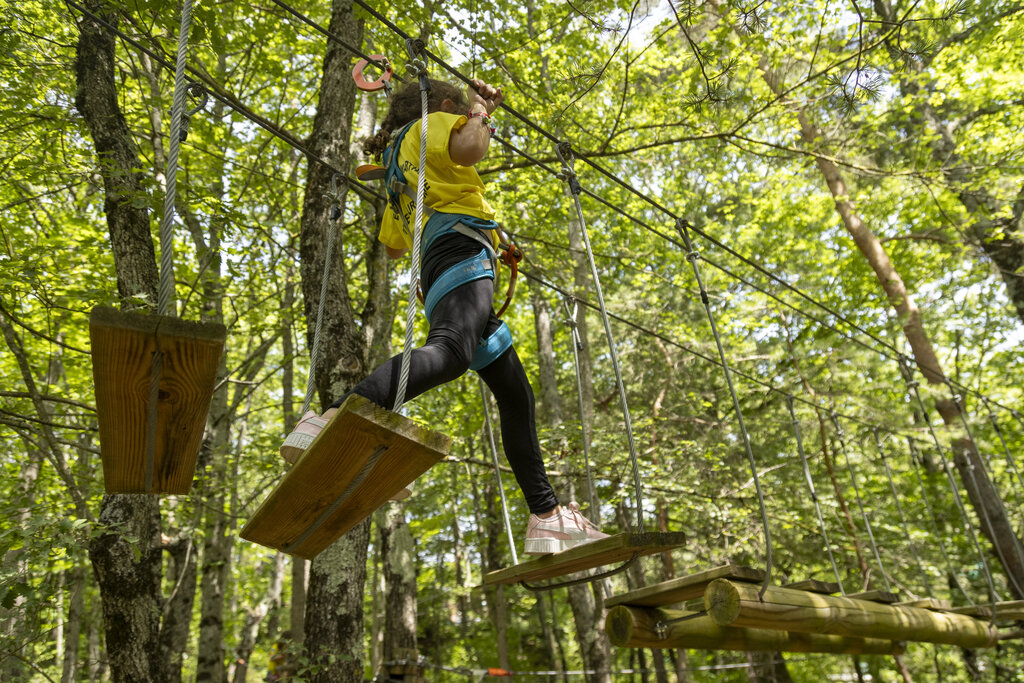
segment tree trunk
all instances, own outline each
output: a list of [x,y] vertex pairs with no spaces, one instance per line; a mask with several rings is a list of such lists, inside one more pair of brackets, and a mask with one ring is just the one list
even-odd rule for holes
[[271,574],[266,593],[257,605],[246,612],[242,629],[235,655],[235,665],[232,677],[232,683],[246,683],[249,660],[255,647],[260,626],[268,615],[280,605],[285,569],[285,554],[277,552],[269,565]]
[[305,648],[311,669],[309,679],[313,683],[331,683],[362,680],[363,664],[363,604],[366,575],[366,550],[369,540],[370,520],[366,519],[320,554],[312,563],[307,607]]
[[[857,213],[844,179],[835,164],[819,155],[814,159],[825,179],[845,228],[873,270],[889,301],[896,312],[917,366],[929,384],[941,385],[947,382],[941,364],[924,326],[921,312],[878,238]],[[1018,587],[1024,587],[1024,546],[1016,535],[997,490],[990,479],[975,445],[968,439],[953,439],[951,446],[956,466],[972,504],[981,521],[982,532],[989,538],[1008,576],[1011,590],[1018,600],[1024,597]],[[936,400],[936,408],[946,426],[956,430],[960,428],[959,408],[952,399]],[[812,145],[821,139],[820,133],[801,108],[797,115],[804,141]],[[776,95],[782,94],[777,75],[762,65],[764,79]]]
[[385,588],[384,603],[384,637],[382,657],[384,662],[400,659],[408,659],[410,654],[417,651],[416,575],[415,548],[412,536],[404,517],[404,504],[391,501],[384,506],[378,518],[382,523],[380,527],[381,547]]
[[181,683],[184,654],[188,646],[198,572],[197,552],[191,529],[178,538],[164,545],[169,557],[167,571],[169,579],[173,581],[173,586],[164,606],[164,615],[159,634],[162,664],[168,683]]
[[78,654],[85,613],[85,593],[87,586],[87,573],[84,566],[77,566],[68,573],[70,593],[70,597],[63,655],[61,683],[72,683],[78,679],[78,671],[79,667]]
[[[104,495],[101,505],[99,531],[90,542],[89,552],[102,598],[108,658],[113,681],[162,682],[164,678],[158,655],[158,629],[162,603],[160,589],[162,565],[158,498],[144,495]],[[138,296],[151,305],[156,301],[158,277],[146,203],[133,204],[134,199],[144,197],[138,156],[129,130],[119,108],[115,80],[115,44],[112,35],[98,22],[86,16],[80,22],[75,64],[77,85],[76,106],[88,125],[96,149],[105,192],[105,211],[117,276],[119,296],[126,307]],[[115,25],[118,20],[101,1],[86,0],[87,9]]]

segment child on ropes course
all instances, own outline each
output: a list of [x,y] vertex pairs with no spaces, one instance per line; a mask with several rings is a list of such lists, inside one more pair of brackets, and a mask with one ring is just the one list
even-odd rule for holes
[[[428,98],[425,212],[420,279],[430,328],[425,344],[410,353],[407,399],[462,376],[469,369],[476,370],[495,396],[499,410],[504,452],[531,511],[523,550],[529,555],[557,552],[608,536],[583,516],[575,502],[561,507],[547,477],[536,432],[534,395],[506,324],[494,314],[493,301],[498,226],[475,166],[487,153],[493,131],[490,116],[503,100],[502,90],[476,79],[466,93],[448,83],[431,79]],[[420,142],[421,94],[417,81],[402,86],[391,98],[390,108],[378,132],[363,143],[365,153],[383,158],[390,200],[378,236],[391,258],[400,258],[412,248]],[[390,410],[396,403],[402,355],[398,354],[378,367],[350,391]],[[322,417],[308,411],[282,446],[282,456],[294,462],[342,404],[345,397],[334,402]]]

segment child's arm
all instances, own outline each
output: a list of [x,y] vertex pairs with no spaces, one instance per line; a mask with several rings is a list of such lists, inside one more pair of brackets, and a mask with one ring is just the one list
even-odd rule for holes
[[503,94],[500,88],[496,88],[475,78],[471,87],[467,88],[467,94],[470,104],[469,121],[459,129],[452,132],[449,141],[449,153],[453,162],[464,166],[473,166],[485,156],[488,150],[491,134],[488,117],[502,102]]

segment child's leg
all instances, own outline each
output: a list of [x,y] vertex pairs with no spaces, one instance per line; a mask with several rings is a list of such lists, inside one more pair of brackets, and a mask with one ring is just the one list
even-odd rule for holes
[[[409,375],[405,398],[406,402],[432,388],[460,377],[468,368],[480,337],[492,311],[493,281],[489,279],[479,279],[456,288],[438,302],[432,313],[429,333],[425,344],[411,352]],[[369,376],[350,391],[390,410],[394,407],[401,366],[401,354],[397,354],[374,370]],[[332,409],[340,406],[345,396],[332,404]]]
[[535,402],[533,392],[515,348],[511,347],[492,363],[478,372],[495,396],[500,414],[501,433],[505,454],[526,500],[531,513],[541,515],[549,512],[558,506],[558,500],[548,480],[538,440],[535,419]]

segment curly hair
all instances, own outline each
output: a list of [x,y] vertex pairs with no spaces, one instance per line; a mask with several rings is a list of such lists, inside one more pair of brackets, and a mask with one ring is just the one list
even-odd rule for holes
[[[399,87],[392,97],[389,109],[376,134],[364,140],[362,147],[364,153],[375,158],[380,158],[384,150],[389,143],[392,132],[412,121],[420,118],[422,114],[419,84],[416,79]],[[467,110],[468,104],[462,90],[447,82],[429,79],[430,87],[428,94],[428,112],[440,111],[444,100],[449,99],[453,101],[458,109]]]

